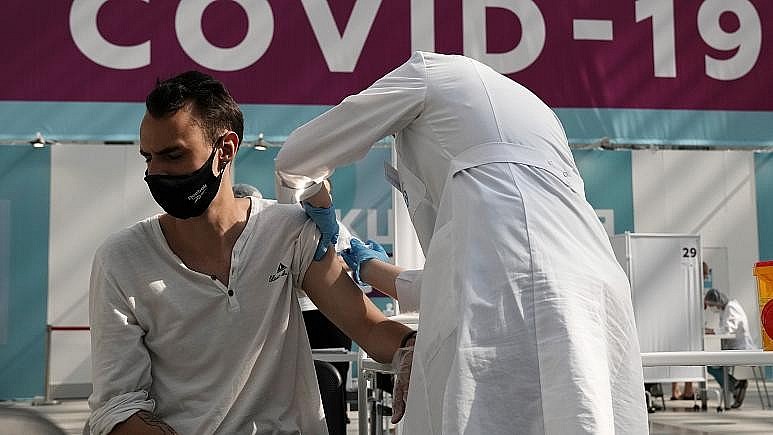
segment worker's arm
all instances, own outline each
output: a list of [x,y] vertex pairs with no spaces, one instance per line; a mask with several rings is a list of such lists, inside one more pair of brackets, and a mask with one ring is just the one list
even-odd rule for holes
[[411,329],[399,323],[387,319],[375,305],[367,298],[346,273],[333,250],[329,250],[322,260],[313,262],[308,266],[301,287],[323,314],[364,349],[374,359],[383,363],[390,363],[403,338]]
[[373,144],[385,137],[402,129],[418,117],[423,109],[426,92],[424,60],[421,53],[415,53],[410,60],[386,75],[358,94],[349,96],[336,106],[292,132],[283,145],[275,160],[277,200],[282,203],[292,203],[307,199],[318,192],[320,183],[331,175],[336,167],[349,164],[364,157]]
[[377,243],[373,241],[363,243],[356,239],[351,239],[350,247],[341,252],[342,257],[355,274],[356,278],[370,285],[400,302],[401,311],[419,311],[420,292],[423,270],[406,270],[387,262],[388,258],[383,248]]
[[306,199],[305,201],[314,207],[323,208],[328,208],[332,206],[332,197],[327,187],[323,182],[320,185],[319,191]]
[[177,435],[176,431],[162,420],[150,412],[146,411],[139,411],[123,422],[116,425],[110,433],[110,435]]
[[389,263],[377,259],[373,259],[363,263],[360,267],[360,277],[363,282],[368,284],[391,297],[395,299],[399,300],[395,283],[396,279],[404,269]]
[[420,294],[423,270],[407,270],[397,266],[377,260],[371,260],[362,265],[360,274],[362,281],[399,301],[401,312],[418,312],[420,304]]

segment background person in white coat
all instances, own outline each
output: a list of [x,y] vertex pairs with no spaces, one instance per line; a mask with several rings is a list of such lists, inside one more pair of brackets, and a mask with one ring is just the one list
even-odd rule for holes
[[329,206],[329,196],[318,185],[337,168],[364,157],[373,143],[394,132],[400,180],[392,180],[402,190],[426,260],[423,273],[399,274],[395,290],[403,308],[408,279],[418,290],[420,320],[404,422],[406,434],[613,434],[642,434],[648,431],[640,356],[627,279],[614,257],[608,238],[584,194],[584,187],[559,120],[549,107],[527,89],[480,63],[466,57],[417,52],[406,62],[357,95],[348,96],[340,104],[291,133],[276,159],[278,197],[282,203],[303,200],[317,207]]
[[[759,348],[754,343],[749,331],[749,324],[747,316],[740,303],[734,299],[730,300],[724,293],[712,288],[707,291],[704,297],[704,306],[708,309],[719,314],[719,321],[718,332],[707,328],[707,333],[728,334],[734,334],[734,338],[722,339],[722,350],[743,350]],[[747,379],[737,380],[733,375],[728,375],[729,388],[735,398],[731,408],[739,408],[743,402],[748,384]],[[710,366],[706,369],[724,389],[722,367],[716,366]]]

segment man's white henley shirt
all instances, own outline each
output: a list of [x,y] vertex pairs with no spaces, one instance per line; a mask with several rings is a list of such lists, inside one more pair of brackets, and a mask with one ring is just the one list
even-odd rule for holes
[[93,391],[88,403],[93,410],[90,420],[92,434],[104,434],[139,410],[152,411],[181,434],[327,434],[311,353],[295,289],[300,287],[316,248],[319,232],[300,207],[251,198],[252,204],[248,221],[233,249],[228,287],[207,274],[189,269],[170,249],[160,227],[159,216],[149,218],[111,236],[97,251],[93,264],[90,291]]

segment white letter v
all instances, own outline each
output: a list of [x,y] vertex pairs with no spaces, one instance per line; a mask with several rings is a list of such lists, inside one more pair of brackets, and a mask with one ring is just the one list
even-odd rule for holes
[[330,72],[352,72],[356,65],[364,44],[380,6],[381,0],[356,0],[347,24],[342,35],[340,35],[327,0],[301,0]]

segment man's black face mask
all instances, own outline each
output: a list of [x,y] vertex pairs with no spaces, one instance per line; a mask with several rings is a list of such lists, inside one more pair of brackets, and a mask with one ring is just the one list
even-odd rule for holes
[[215,154],[224,136],[216,142],[208,159],[202,166],[191,174],[183,175],[148,175],[146,170],[145,180],[153,197],[166,213],[178,219],[186,219],[199,216],[207,209],[218,192],[225,166],[216,177],[211,170]]

